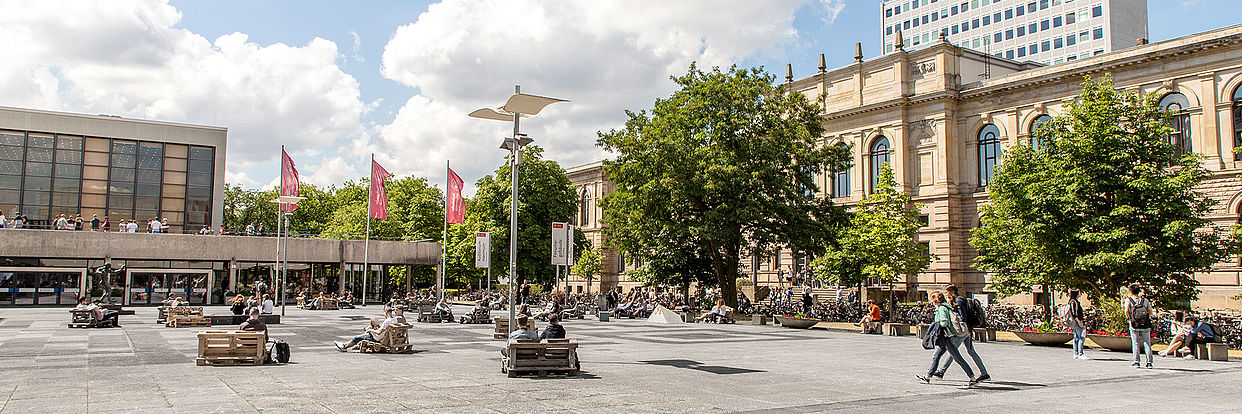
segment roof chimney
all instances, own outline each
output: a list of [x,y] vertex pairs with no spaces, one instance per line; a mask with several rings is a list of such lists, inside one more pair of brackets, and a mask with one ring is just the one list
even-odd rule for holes
[[792,83],[793,79],[792,69],[792,65],[791,64],[787,64],[786,73],[786,79],[787,83]]
[[1139,46],[1148,44],[1148,40],[1145,38],[1138,38],[1136,41],[1136,45],[1140,45]]
[[854,57],[856,62],[862,62],[863,59],[862,46],[860,42],[856,43],[855,51],[855,55]]
[[819,57],[819,64],[818,68],[821,73],[825,72],[826,70],[826,63],[825,54],[821,53]]

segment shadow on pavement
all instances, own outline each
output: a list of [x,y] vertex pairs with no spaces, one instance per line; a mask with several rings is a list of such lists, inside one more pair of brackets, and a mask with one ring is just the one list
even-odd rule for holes
[[695,370],[721,375],[766,372],[766,371],[732,367],[705,365],[697,361],[681,359],[673,359],[669,360],[661,360],[639,361],[641,363],[653,365],[669,366]]

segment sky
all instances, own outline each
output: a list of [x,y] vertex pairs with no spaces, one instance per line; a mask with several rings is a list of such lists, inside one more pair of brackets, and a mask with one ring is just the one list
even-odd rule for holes
[[[499,142],[512,131],[511,124],[466,117],[475,108],[500,106],[519,84],[523,92],[567,99],[522,122],[522,130],[545,149],[545,157],[569,168],[607,157],[595,144],[598,132],[621,127],[627,110],[642,110],[675,89],[668,76],[684,74],[691,61],[704,66],[763,66],[780,78],[789,62],[798,78],[816,73],[819,53],[827,55],[829,68],[851,63],[855,42],[862,42],[865,57],[874,57],[880,46],[880,0],[388,0],[356,1],[294,0],[0,0],[0,99],[0,105],[229,127],[225,182],[251,188],[275,186],[279,179],[279,150],[283,144],[295,160],[304,182],[325,186],[366,177],[371,154],[391,173],[427,177],[433,185],[444,186],[446,159],[473,193],[475,180],[494,171],[505,159]],[[1159,41],[1241,23],[1242,0],[1148,0],[1151,41]]]

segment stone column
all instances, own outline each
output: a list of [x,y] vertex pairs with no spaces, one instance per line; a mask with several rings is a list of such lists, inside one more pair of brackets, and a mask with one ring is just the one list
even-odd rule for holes
[[[1226,156],[1228,152],[1222,153],[1222,138],[1230,138],[1221,136],[1217,116],[1217,85],[1214,73],[1208,72],[1199,75],[1198,84],[1198,94],[1200,98],[1200,113],[1198,125],[1194,124],[1192,115],[1192,135],[1193,149],[1200,153],[1204,156],[1203,165],[1207,170],[1218,171],[1224,168],[1225,157],[1232,161],[1232,156]],[[1224,144],[1224,148],[1232,148],[1232,138]]]

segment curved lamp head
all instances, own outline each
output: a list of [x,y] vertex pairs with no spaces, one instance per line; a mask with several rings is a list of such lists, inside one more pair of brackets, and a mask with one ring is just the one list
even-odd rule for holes
[[561,102],[568,102],[567,100],[520,93],[516,93],[510,97],[502,108],[506,112],[525,115],[537,115],[542,109],[551,104]]
[[468,116],[475,118],[477,118],[511,122],[514,118],[514,114],[491,108],[480,108],[470,113]]

